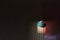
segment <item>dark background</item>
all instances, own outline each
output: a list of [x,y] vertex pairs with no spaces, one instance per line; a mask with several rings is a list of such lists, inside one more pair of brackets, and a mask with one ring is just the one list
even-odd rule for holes
[[51,15],[56,15],[57,13],[60,14],[60,4],[59,0],[47,0],[49,1],[45,0],[46,1],[42,0],[4,0],[0,1],[0,11],[1,9],[0,14],[3,14],[1,15],[0,16],[0,40],[28,40],[29,27],[31,26],[29,26],[31,22],[38,20],[39,20],[39,17],[43,15],[46,15],[46,13],[50,14],[51,12]]

